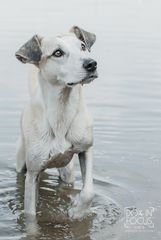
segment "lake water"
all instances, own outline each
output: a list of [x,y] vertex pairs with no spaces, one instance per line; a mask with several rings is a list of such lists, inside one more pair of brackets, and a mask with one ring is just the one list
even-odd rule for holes
[[[157,0],[80,0],[56,1],[6,0],[1,2],[0,11],[0,50],[1,54],[0,61],[0,240],[39,240],[64,239],[103,240],[110,239],[133,240],[161,239],[161,112],[161,2]],[[93,57],[98,60],[99,78],[89,85],[84,87],[89,108],[93,115],[94,121],[94,137],[95,141],[94,154],[94,171],[95,197],[88,217],[78,221],[71,221],[66,215],[66,209],[70,203],[69,194],[75,194],[81,187],[81,181],[79,167],[76,171],[77,175],[74,189],[60,182],[55,169],[44,173],[40,186],[40,203],[38,209],[38,235],[29,235],[26,231],[23,210],[24,177],[16,175],[15,166],[15,148],[19,130],[20,113],[28,99],[27,83],[29,67],[18,62],[14,56],[16,50],[27,40],[36,33],[43,35],[55,35],[68,30],[73,25],[78,25],[87,30],[96,33],[97,41],[93,49]]]

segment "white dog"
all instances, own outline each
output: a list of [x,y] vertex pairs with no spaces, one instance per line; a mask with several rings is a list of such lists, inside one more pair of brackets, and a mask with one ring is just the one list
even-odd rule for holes
[[27,170],[25,184],[25,213],[31,215],[36,215],[37,190],[38,180],[41,172],[48,168],[58,168],[62,180],[68,183],[74,181],[73,167],[73,163],[72,159],[74,154],[78,154],[79,158],[83,182],[83,187],[72,208],[70,209],[69,214],[72,218],[82,216],[84,209],[88,207],[91,202],[93,195],[92,160],[93,131],[91,118],[87,110],[83,93],[83,84],[88,83],[97,77],[97,62],[90,58],[90,48],[94,43],[96,38],[94,34],[87,32],[75,25],[68,34],[49,39],[35,35],[16,52],[16,56],[22,63],[30,63],[36,66],[36,71],[30,85],[30,90],[31,100],[24,110],[22,115],[21,124],[21,134],[17,150],[17,172],[21,172],[25,169]]

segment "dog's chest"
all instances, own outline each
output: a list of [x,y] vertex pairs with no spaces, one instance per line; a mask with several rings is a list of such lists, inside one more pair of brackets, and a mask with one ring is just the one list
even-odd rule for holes
[[91,143],[90,141],[86,141],[82,136],[75,134],[69,131],[69,133],[65,136],[54,136],[54,133],[51,137],[51,134],[46,134],[46,140],[41,143],[40,151],[41,151],[42,156],[43,156],[45,152],[46,157],[42,164],[43,168],[58,168],[66,166],[70,161],[75,153],[78,153],[84,151],[88,148]]
[[65,118],[61,113],[55,112],[55,115],[52,114],[54,113],[50,111],[47,118],[42,115],[41,121],[36,121],[39,123],[35,129],[34,124],[32,124],[33,127],[31,133],[31,137],[33,141],[30,141],[31,146],[30,151],[31,149],[31,165],[35,165],[32,168],[36,166],[41,169],[53,167],[63,167],[69,163],[72,158],[74,153],[77,153],[85,151],[92,145],[92,129],[90,124],[86,120],[84,116],[77,115],[77,117],[73,117],[75,112],[75,111],[71,113],[73,120],[72,122],[71,116],[66,116],[64,111]]
[[[84,150],[85,150],[84,143],[86,142],[83,138],[82,136],[78,136],[75,134],[70,134],[70,133],[65,136],[56,136],[52,138],[50,138],[48,144],[47,144],[49,147],[49,154],[54,160],[54,155],[57,159],[57,155],[61,154],[61,160],[64,155],[64,158],[68,157],[68,153],[71,153],[71,151],[74,153],[78,153]],[[82,141],[84,140],[84,142]]]

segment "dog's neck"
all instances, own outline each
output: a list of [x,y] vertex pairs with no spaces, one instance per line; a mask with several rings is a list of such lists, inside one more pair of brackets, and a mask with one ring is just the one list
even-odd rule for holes
[[66,87],[61,85],[52,84],[45,79],[43,77],[39,72],[39,82],[42,95],[43,105],[44,103],[44,109],[46,113],[47,120],[56,138],[62,140],[65,136],[76,114],[79,110],[80,101],[82,88],[79,84],[73,88]]

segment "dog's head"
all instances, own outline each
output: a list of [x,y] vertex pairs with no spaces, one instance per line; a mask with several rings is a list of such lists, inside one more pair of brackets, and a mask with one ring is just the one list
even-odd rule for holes
[[84,30],[76,26],[71,28],[69,33],[65,35],[58,36],[54,38],[48,39],[35,35],[16,52],[16,57],[23,63],[30,63],[36,65],[40,70],[44,78],[48,81],[53,84],[61,84],[69,86],[73,86],[79,83],[83,84],[90,82],[97,77],[97,62],[90,58],[90,50],[96,39],[95,35]]

